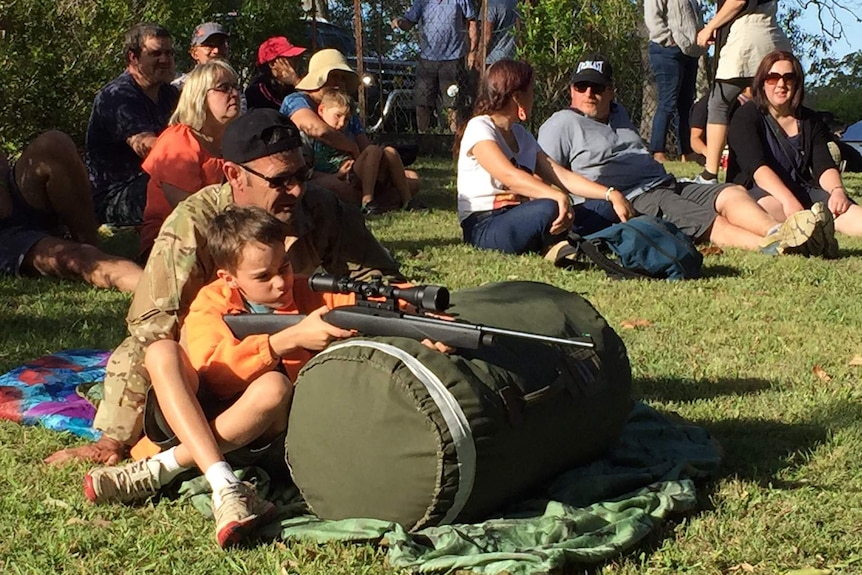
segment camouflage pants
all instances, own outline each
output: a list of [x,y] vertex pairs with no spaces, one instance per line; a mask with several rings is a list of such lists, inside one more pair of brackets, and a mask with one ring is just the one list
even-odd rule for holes
[[100,404],[94,422],[94,427],[103,431],[106,436],[128,445],[134,444],[142,435],[143,415],[146,393],[150,386],[150,377],[144,366],[145,346],[130,335],[113,352],[108,361],[104,386],[104,398]]

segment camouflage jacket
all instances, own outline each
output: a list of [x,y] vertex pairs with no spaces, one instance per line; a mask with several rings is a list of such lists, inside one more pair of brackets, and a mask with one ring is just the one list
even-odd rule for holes
[[[206,244],[205,229],[213,217],[234,202],[229,184],[207,186],[179,204],[166,220],[155,242],[127,315],[128,330],[138,342],[146,343],[165,338],[178,339],[180,325],[199,289],[216,278],[215,269]],[[344,204],[330,191],[309,185],[291,222],[292,235],[288,240],[288,254],[296,274],[310,274],[320,267],[333,274],[364,278],[377,274],[389,279],[403,280],[398,264],[385,248],[381,246],[366,227],[359,209]]]

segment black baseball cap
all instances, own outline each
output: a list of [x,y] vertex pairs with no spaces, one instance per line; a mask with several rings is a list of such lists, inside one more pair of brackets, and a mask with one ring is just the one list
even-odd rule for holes
[[240,115],[226,127],[222,142],[223,158],[227,161],[240,164],[271,155],[300,148],[302,144],[299,131],[295,124],[286,116],[276,110],[267,108],[259,108]]
[[570,80],[570,85],[574,85],[583,82],[588,82],[603,86],[607,86],[613,83],[612,67],[610,62],[607,58],[600,54],[590,54],[585,56],[577,63]]

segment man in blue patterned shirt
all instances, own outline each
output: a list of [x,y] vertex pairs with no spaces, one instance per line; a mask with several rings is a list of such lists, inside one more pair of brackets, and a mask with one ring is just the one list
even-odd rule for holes
[[167,30],[156,24],[139,24],[129,30],[125,37],[126,70],[97,93],[89,122],[86,140],[87,160],[96,211],[101,222],[119,225],[137,225],[142,223],[148,177],[141,166],[159,134],[163,131],[178,101],[178,90],[170,84],[175,75],[174,49],[171,36]]

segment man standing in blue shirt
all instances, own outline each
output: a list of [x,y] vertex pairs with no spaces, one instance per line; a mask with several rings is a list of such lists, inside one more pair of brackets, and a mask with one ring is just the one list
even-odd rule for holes
[[159,134],[163,131],[178,101],[179,91],[170,84],[175,74],[174,49],[169,31],[156,24],[137,24],[125,34],[126,71],[106,85],[97,93],[89,122],[86,139],[87,165],[92,185],[95,209],[101,222],[119,225],[138,225],[142,222],[148,176],[140,167]]
[[472,69],[476,64],[478,41],[475,10],[471,0],[415,0],[403,18],[394,18],[391,23],[393,29],[409,30],[418,24],[420,52],[414,96],[417,116],[417,126],[420,132],[426,132],[430,123],[431,110],[436,108],[438,95],[442,98],[443,105],[447,110],[448,123],[451,130],[456,132],[457,124],[456,108],[460,102],[458,96],[464,93],[468,80],[463,60],[466,55],[466,67]]
[[520,22],[520,18],[516,8],[517,0],[487,0],[487,14],[483,22],[483,35],[487,43],[487,51],[485,61],[486,67],[502,59],[514,59],[516,50],[516,33]]

